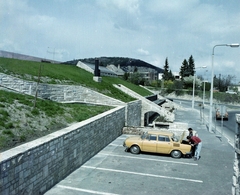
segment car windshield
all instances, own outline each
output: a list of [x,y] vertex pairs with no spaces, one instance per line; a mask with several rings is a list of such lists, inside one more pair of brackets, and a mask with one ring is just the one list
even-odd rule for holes
[[171,137],[172,141],[177,142],[180,140],[173,134]]
[[141,136],[141,139],[146,139],[148,135],[148,132],[144,132]]

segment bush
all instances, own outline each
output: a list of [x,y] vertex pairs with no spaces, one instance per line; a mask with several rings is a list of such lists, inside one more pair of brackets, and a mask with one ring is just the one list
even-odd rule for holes
[[33,115],[39,115],[40,113],[38,109],[34,108],[33,109],[31,112]]
[[25,142],[27,138],[26,137],[25,135],[21,135],[20,138],[20,142]]
[[10,122],[6,124],[5,127],[6,129],[10,129],[14,127],[14,126],[12,122]]
[[10,137],[14,137],[14,135],[12,131],[10,130],[3,130],[2,133],[9,136]]

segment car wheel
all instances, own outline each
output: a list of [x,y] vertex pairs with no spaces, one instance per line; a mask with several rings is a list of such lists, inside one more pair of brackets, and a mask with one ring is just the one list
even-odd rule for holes
[[171,153],[171,156],[174,158],[179,158],[183,155],[182,154],[181,152],[177,150],[173,150]]
[[139,154],[140,153],[140,149],[139,146],[135,145],[134,145],[130,147],[130,152],[134,154]]

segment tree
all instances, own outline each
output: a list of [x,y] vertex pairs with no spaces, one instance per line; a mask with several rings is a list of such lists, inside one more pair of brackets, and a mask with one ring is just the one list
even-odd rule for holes
[[195,65],[194,60],[192,56],[192,54],[189,58],[188,63],[188,68],[190,75],[194,76],[195,70]]
[[135,65],[133,73],[134,72],[138,72],[138,69]]
[[137,72],[133,72],[130,76],[130,80],[129,78],[130,82],[131,82],[137,85],[138,85],[141,79],[141,77],[139,73]]
[[166,58],[164,68],[163,77],[162,75],[163,80],[169,80],[169,71],[168,58]]
[[[184,79],[184,84],[185,88],[193,88],[193,84],[194,76],[190,75],[192,76],[186,77],[184,77],[183,81]],[[195,81],[195,87],[200,86],[202,85],[202,81],[198,78],[196,76]]]
[[195,70],[195,65],[194,60],[192,56],[192,55],[190,56],[188,62],[185,58],[183,62],[182,61],[182,66],[180,68],[180,75],[183,81],[184,76],[185,77],[194,76]]
[[180,68],[180,73],[179,73],[183,81],[183,78],[190,75],[188,72],[188,63],[186,59],[184,59],[183,63],[182,61],[182,66]]
[[176,95],[180,95],[184,93],[182,89],[183,89],[183,82],[178,80],[175,80],[174,83],[174,87],[175,93]]
[[169,80],[170,80],[174,81],[175,79],[175,78],[171,70],[169,72]]
[[174,75],[173,75],[171,70],[169,70],[168,58],[166,58],[164,68],[163,77],[162,75],[163,80],[167,81],[170,80],[174,81],[175,79]]
[[123,76],[123,78],[124,80],[128,80],[130,74],[126,72],[125,72]]
[[221,92],[225,92],[228,88],[228,86],[232,85],[232,81],[234,78],[234,76],[230,75],[225,76],[221,76],[221,73],[218,78],[215,74],[214,76],[214,80],[213,84],[214,83],[213,87],[218,89]]

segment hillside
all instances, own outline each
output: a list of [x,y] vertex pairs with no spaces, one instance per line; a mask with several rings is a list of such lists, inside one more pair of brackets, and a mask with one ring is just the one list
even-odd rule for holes
[[[18,94],[0,87],[0,151],[2,151],[37,138],[68,126],[73,123],[79,122],[96,115],[111,109],[111,107],[103,106],[97,106],[81,104],[62,104],[46,100],[42,100],[38,99],[36,103],[36,107],[34,107],[34,97],[22,94]],[[97,83],[93,81],[93,75],[75,66],[71,66],[60,64],[52,64],[4,58],[0,58],[0,72],[27,80],[38,81],[38,75],[40,75],[39,79],[41,83],[45,83],[71,85],[81,85],[92,89],[121,101],[128,102],[135,99],[113,87],[113,84],[122,84],[133,90],[143,96],[146,96],[152,94],[150,92],[138,86],[127,82],[119,78],[103,77],[101,83]]]

